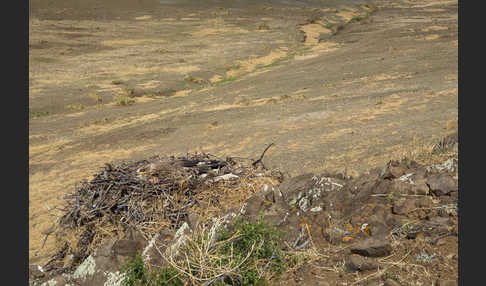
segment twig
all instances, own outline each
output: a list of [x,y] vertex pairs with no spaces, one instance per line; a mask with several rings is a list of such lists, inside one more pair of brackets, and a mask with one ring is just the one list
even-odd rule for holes
[[259,158],[260,159],[258,159],[252,163],[252,166],[255,167],[259,162],[262,165],[263,169],[267,169],[266,168],[263,163],[263,161],[262,161],[266,151],[272,146],[275,144],[273,143],[272,143],[268,145],[263,152]]
[[441,235],[434,239],[432,239],[428,242],[433,245],[434,245],[441,239],[446,237],[451,236],[457,235],[458,234],[454,231],[446,233],[442,235]]
[[305,242],[298,246],[293,249],[298,250],[299,250],[306,247],[310,242],[310,241],[308,238]]
[[45,244],[47,240],[48,236],[54,232],[56,228],[56,223],[53,224],[53,225],[44,232],[45,236],[41,249],[44,248]]
[[388,194],[374,194],[369,196],[374,197],[389,197],[391,195],[395,195],[399,197],[426,197],[430,195],[416,195],[400,194],[396,194],[390,193]]

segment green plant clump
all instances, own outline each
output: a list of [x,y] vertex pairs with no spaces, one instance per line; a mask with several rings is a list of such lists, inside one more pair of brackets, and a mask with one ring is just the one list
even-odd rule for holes
[[[234,263],[241,264],[240,268],[241,280],[241,285],[267,285],[266,278],[275,275],[280,275],[284,270],[283,255],[280,249],[281,239],[281,234],[271,225],[266,223],[261,219],[256,222],[252,222],[238,218],[234,224],[232,230],[223,230],[221,233],[220,241],[228,241],[221,247],[221,255],[234,258]],[[236,235],[238,238],[230,239]]]
[[125,273],[125,277],[123,281],[123,286],[137,286],[141,285],[146,286],[182,286],[183,284],[176,269],[171,266],[165,266],[161,268],[157,271],[149,271],[145,268],[142,256],[138,254],[135,259],[129,261],[120,268]]
[[266,223],[261,219],[255,222],[237,218],[234,223],[227,229],[220,230],[217,223],[210,228],[204,228],[193,233],[178,250],[176,254],[167,255],[167,265],[156,271],[149,272],[145,267],[140,255],[121,268],[126,277],[123,282],[125,286],[143,285],[141,286],[164,285],[175,286],[184,285],[267,285],[270,278],[280,275],[285,269],[284,255],[281,249],[281,234],[271,225]]

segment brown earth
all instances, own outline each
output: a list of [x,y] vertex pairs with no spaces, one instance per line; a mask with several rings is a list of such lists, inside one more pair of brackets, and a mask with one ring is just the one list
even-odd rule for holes
[[[49,211],[59,203],[61,196],[71,191],[75,183],[90,177],[104,162],[144,158],[154,154],[177,154],[202,151],[221,156],[229,155],[256,158],[269,142],[277,144],[265,155],[265,164],[282,170],[293,176],[305,173],[344,168],[350,172],[361,172],[371,167],[382,166],[390,158],[412,153],[436,141],[457,128],[457,1],[418,1],[378,0],[363,6],[359,1],[304,1],[294,2],[272,1],[219,2],[215,1],[105,1],[101,4],[96,1],[51,1],[31,0],[29,27],[29,96],[30,112],[29,133],[29,259],[31,263],[44,263],[53,250],[54,242],[51,236],[42,249],[44,234],[54,221]],[[126,107],[112,103],[120,93],[131,95],[136,102]]]

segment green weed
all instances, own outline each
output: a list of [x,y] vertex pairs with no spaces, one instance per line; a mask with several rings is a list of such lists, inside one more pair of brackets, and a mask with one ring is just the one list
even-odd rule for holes
[[[222,226],[220,219],[209,228],[203,228],[193,232],[175,252],[167,255],[167,265],[156,271],[149,272],[144,266],[143,260],[140,255],[123,266],[122,270],[125,274],[124,286],[138,285],[146,286],[157,285],[167,285],[176,286],[185,284],[196,285],[268,285],[269,279],[282,273],[288,264],[287,259],[281,249],[281,235],[274,226],[264,222],[263,219],[253,222],[243,219],[237,219],[226,229]],[[302,259],[296,257],[294,264]]]
[[134,99],[129,97],[125,95],[117,95],[113,100],[114,103],[121,106],[127,106],[135,103],[135,101]]
[[123,92],[128,96],[131,97],[135,96],[135,89],[133,88],[126,87],[122,88]]
[[48,111],[30,111],[29,114],[29,118],[31,119],[35,119],[41,117],[46,116],[50,114]]
[[67,108],[71,110],[73,110],[80,111],[84,109],[86,107],[83,104],[79,103],[73,103],[75,104],[71,104],[67,105]]
[[171,266],[164,266],[158,270],[148,271],[145,267],[142,256],[138,254],[135,259],[129,261],[124,265],[121,268],[125,275],[125,279],[123,281],[123,286],[182,286],[183,284],[179,276],[178,271]]

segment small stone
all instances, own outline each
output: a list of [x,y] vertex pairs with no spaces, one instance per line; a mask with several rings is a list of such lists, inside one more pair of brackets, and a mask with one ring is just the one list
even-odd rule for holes
[[396,281],[392,279],[388,279],[384,282],[384,286],[401,286],[400,283],[399,283]]
[[45,275],[40,269],[38,265],[32,265],[30,266],[29,267],[29,277],[36,279],[38,279],[44,277]]
[[369,238],[356,244],[351,248],[351,253],[359,254],[360,255],[370,257],[382,257],[391,254],[392,249],[390,243],[383,239]]
[[348,257],[348,258],[345,265],[346,269],[351,272],[359,271],[363,271],[374,270],[378,268],[378,266],[375,262],[371,260],[361,256],[352,255]]

